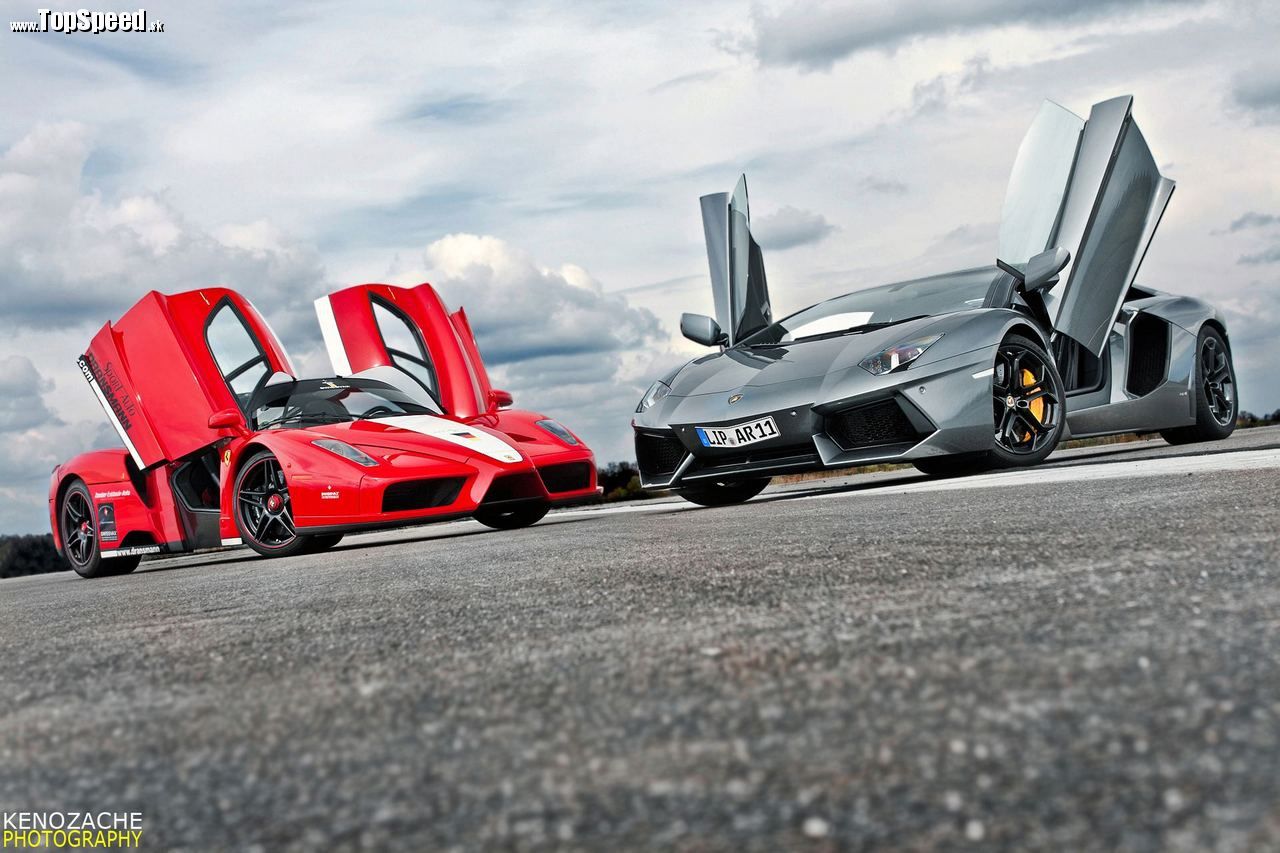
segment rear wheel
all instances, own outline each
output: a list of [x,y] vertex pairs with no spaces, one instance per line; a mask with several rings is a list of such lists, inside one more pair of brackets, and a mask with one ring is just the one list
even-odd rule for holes
[[508,507],[479,507],[474,514],[474,518],[481,523],[494,529],[516,529],[533,525],[544,517],[549,509],[549,505],[542,502],[519,503]]
[[126,574],[133,571],[140,562],[140,556],[113,557],[104,559],[99,545],[96,524],[96,516],[88,489],[82,481],[77,480],[64,492],[59,509],[59,532],[65,556],[72,569],[83,577],[94,578]]
[[243,542],[263,556],[288,556],[302,552],[309,546],[311,537],[298,534],[294,521],[290,496],[284,472],[277,458],[268,451],[260,451],[249,458],[237,476],[235,487],[236,499],[235,520]]
[[710,507],[734,505],[742,503],[761,493],[770,483],[770,478],[722,482],[713,482],[679,489],[678,494],[686,500],[698,505]]
[[1195,383],[1196,425],[1161,431],[1161,436],[1172,445],[1224,439],[1234,431],[1238,405],[1237,401],[1235,377],[1230,351],[1225,341],[1216,329],[1206,326],[1199,333]]

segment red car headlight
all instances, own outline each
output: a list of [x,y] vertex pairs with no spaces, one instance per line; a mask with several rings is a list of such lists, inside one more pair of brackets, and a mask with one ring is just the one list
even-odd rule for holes
[[377,460],[355,447],[336,439],[321,439],[311,442],[315,446],[321,448],[365,467],[374,467],[378,464]]

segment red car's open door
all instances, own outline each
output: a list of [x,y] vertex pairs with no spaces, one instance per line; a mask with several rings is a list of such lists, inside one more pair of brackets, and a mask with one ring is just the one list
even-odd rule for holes
[[295,375],[288,356],[256,309],[242,295],[224,288],[209,288],[167,296],[152,290],[115,323],[108,323],[95,336],[78,363],[140,470],[187,456],[219,440],[221,434],[207,425],[211,414],[232,408],[245,413],[252,395],[277,373]]
[[465,420],[494,408],[489,381],[465,316],[461,311],[451,315],[434,289],[428,283],[409,288],[380,284],[364,284],[343,289],[316,300],[315,307],[333,369],[339,376],[349,376],[375,367],[390,366],[400,369],[434,398],[446,413]]

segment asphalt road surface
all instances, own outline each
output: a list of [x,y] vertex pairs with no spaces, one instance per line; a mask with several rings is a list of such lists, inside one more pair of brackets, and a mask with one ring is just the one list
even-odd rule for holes
[[743,507],[699,510],[670,501],[561,512],[522,532],[490,532],[471,521],[356,537],[329,554],[268,561],[237,551],[147,562],[132,576],[89,582],[64,574],[0,582],[0,809],[143,811],[145,847],[308,849],[640,848],[717,849],[1280,849],[1280,429],[1254,429],[1219,444],[1172,448],[1159,441],[1062,453],[1036,471],[932,482],[902,471],[769,491]]

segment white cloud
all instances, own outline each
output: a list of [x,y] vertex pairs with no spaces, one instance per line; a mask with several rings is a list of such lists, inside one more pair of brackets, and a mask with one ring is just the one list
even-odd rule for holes
[[55,382],[43,375],[26,356],[9,356],[0,359],[0,531],[34,531],[46,527],[46,499],[50,473],[54,466],[82,450],[116,444],[115,436],[105,422],[83,421],[69,424],[51,410],[45,398],[55,390]]
[[27,429],[55,421],[54,417],[46,407],[41,395],[52,387],[52,383],[42,377],[28,357],[14,355],[0,359],[0,431],[6,432]]
[[752,234],[763,248],[783,250],[817,242],[823,239],[837,229],[822,214],[800,209],[787,205],[770,214],[758,217],[752,222]]
[[530,255],[495,237],[454,233],[430,244],[425,251],[426,275],[451,307],[464,306],[495,384],[515,394],[517,406],[547,413],[564,421],[591,445],[602,462],[632,457],[626,422],[635,404],[657,372],[682,359],[666,348],[664,332],[652,312],[632,305],[623,295],[608,293],[585,269],[570,263],[554,269],[540,266]]
[[96,325],[116,316],[150,289],[173,292],[217,283],[246,291],[265,309],[302,306],[323,287],[322,269],[314,252],[301,246],[266,241],[264,225],[220,228],[221,238],[185,218],[162,194],[134,192],[113,200],[100,192],[81,190],[82,174],[91,149],[89,129],[78,123],[39,124],[0,156],[0,274],[4,277],[7,302],[0,329],[71,327],[84,324]]
[[903,0],[883,4],[856,2],[795,3],[774,12],[757,7],[753,17],[754,30],[746,45],[762,63],[828,69],[836,61],[858,51],[872,49],[892,49],[913,39],[1018,24],[1051,27],[1121,12],[1141,12],[1148,8],[1186,0],[1148,0],[1136,3],[1131,0],[1088,0],[1066,3],[1055,0],[981,0],[959,4],[950,0]]

